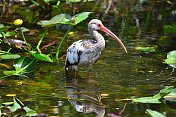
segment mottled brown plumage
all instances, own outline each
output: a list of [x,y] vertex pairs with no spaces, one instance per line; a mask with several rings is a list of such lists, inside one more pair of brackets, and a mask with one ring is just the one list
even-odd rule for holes
[[96,40],[80,40],[73,43],[67,50],[66,61],[65,66],[66,70],[69,68],[71,68],[77,71],[78,70],[78,66],[86,66],[90,69],[91,66],[96,62],[100,55],[102,50],[105,48],[105,42],[104,37],[97,31],[100,30],[108,34],[121,44],[125,51],[126,52],[127,52],[126,48],[124,45],[117,36],[104,26],[100,20],[96,19],[92,19],[89,23],[88,26],[88,30],[90,34]]

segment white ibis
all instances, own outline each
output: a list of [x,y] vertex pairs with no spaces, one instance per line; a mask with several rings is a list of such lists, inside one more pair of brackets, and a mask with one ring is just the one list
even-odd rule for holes
[[97,60],[98,59],[101,52],[105,47],[105,42],[104,38],[98,31],[98,30],[102,31],[106,33],[115,39],[124,49],[127,54],[127,50],[126,48],[119,38],[113,33],[103,25],[101,21],[97,19],[93,19],[89,22],[88,26],[88,30],[91,36],[95,38],[95,40],[79,40],[73,43],[67,50],[66,61],[65,65],[65,69],[68,70],[68,68],[72,68],[73,70],[78,71],[78,67],[81,66],[87,66],[88,69],[87,70],[89,71],[91,67]]

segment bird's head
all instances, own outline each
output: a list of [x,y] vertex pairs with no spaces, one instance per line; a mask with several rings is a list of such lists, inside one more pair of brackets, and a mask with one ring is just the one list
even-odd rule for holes
[[115,39],[124,49],[127,54],[127,50],[125,46],[117,36],[107,28],[103,25],[101,21],[97,19],[92,19],[89,23],[88,25],[89,29],[96,31],[96,30],[100,30],[106,33]]
[[100,20],[96,19],[92,19],[89,23],[90,24],[88,24],[91,29],[94,30],[100,30],[100,27],[103,26],[102,22]]

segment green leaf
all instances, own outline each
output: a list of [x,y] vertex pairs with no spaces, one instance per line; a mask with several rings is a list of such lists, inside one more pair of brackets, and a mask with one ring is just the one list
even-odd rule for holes
[[155,97],[157,98],[160,99],[172,92],[173,92],[174,88],[173,86],[165,86],[164,89],[160,90],[161,91],[157,94],[152,97]]
[[45,3],[48,3],[53,0],[44,0]]
[[20,55],[14,54],[3,54],[5,55],[0,55],[0,59],[16,59],[20,57]]
[[3,34],[0,34],[0,37],[5,37],[3,36],[8,37],[15,35],[17,33],[14,31],[10,31],[12,32],[5,32],[7,33],[3,32]]
[[26,116],[36,116],[37,114],[37,112],[31,109],[26,106],[23,108],[26,112]]
[[15,112],[16,110],[21,109],[21,107],[17,102],[13,102],[15,103],[11,106],[6,107],[9,108],[11,112]]
[[16,74],[16,71],[3,71],[3,73],[7,76],[11,76]]
[[15,75],[21,75],[19,76],[24,75],[25,75],[25,74],[33,72],[35,69],[35,60],[31,59],[27,57],[21,57],[15,60],[13,66],[15,67],[15,71],[4,71],[4,74],[8,76]]
[[32,72],[35,70],[35,60],[31,59],[27,57],[21,57],[16,60],[15,61],[13,66],[15,67],[16,71],[21,73],[25,72],[29,72],[27,73]]
[[60,5],[60,0],[58,0],[57,4],[55,5],[58,6]]
[[164,25],[163,29],[164,33],[175,34],[176,32],[176,24],[171,24],[173,25]]
[[29,32],[30,30],[28,28],[24,27],[19,27],[21,28],[16,28],[17,31],[21,31],[20,30],[23,32]]
[[176,68],[176,50],[172,50],[174,51],[169,51],[171,52],[167,53],[167,57],[164,61],[163,63],[169,64],[171,66],[175,68]]
[[45,27],[46,26],[52,26],[58,24],[65,24],[72,25],[76,25],[82,21],[86,19],[91,12],[83,12],[81,13],[74,15],[76,16],[71,17],[70,15],[66,14],[60,14],[55,16],[49,20],[44,20],[37,23],[39,25],[41,25]]
[[161,103],[157,97],[142,97],[140,98],[132,99],[133,102],[142,103]]
[[9,37],[15,35],[17,33],[14,31],[10,31],[12,32],[6,32],[4,36],[7,37]]
[[9,112],[15,112],[19,109],[24,109],[25,113],[26,111],[26,116],[36,116],[37,114],[37,112],[31,109],[26,106],[24,106],[24,105],[18,98],[14,97],[13,98],[14,101],[12,102],[8,102],[2,103],[0,108],[7,108],[11,111]]
[[0,33],[4,32],[2,31],[6,31],[11,27],[9,26],[4,26],[2,23],[0,26]]
[[15,103],[13,102],[5,102],[1,104],[1,108],[4,107],[11,106]]
[[4,26],[5,25],[0,23],[0,28],[3,28]]
[[20,106],[22,109],[24,106],[24,105],[18,98],[14,97],[13,96],[14,102],[17,102]]
[[176,101],[176,88],[174,88],[172,92],[165,96],[164,95],[164,99],[168,101],[173,102],[175,103]]
[[155,47],[135,47],[136,50],[144,52],[155,52]]
[[36,68],[35,64],[35,60],[31,59],[27,57],[21,57],[15,60],[13,65],[15,68],[15,70],[13,71],[4,71],[4,73],[6,76],[10,76],[15,75],[23,76],[28,73],[30,73],[35,71],[35,66]]
[[151,115],[153,117],[166,117],[164,115],[156,111],[150,110],[152,109],[148,109],[146,110],[147,114]]
[[78,14],[77,13],[74,17],[73,15],[72,22],[74,21],[75,22],[71,24],[73,25],[76,25],[87,18],[88,18],[88,15],[92,12],[82,12]]
[[159,100],[173,91],[174,87],[172,86],[165,86],[164,89],[160,90],[161,91],[157,94],[153,96],[149,97],[144,97],[132,99],[133,102],[142,103],[161,103],[161,101],[159,101]]
[[8,52],[0,50],[0,55],[5,54],[11,54]]
[[55,16],[49,20],[44,20],[37,23],[39,25],[41,25],[45,27],[46,26],[52,26],[60,23],[61,24],[70,24],[70,22],[71,18],[67,15],[69,14],[60,14]]
[[22,108],[22,106],[20,105],[24,104],[20,101],[18,100],[20,99],[18,99],[14,97],[13,96],[14,100],[13,102],[8,102],[0,104],[3,106],[0,108],[4,107],[8,108],[11,112],[15,112],[17,110]]
[[53,61],[48,55],[42,54],[37,54],[33,51],[30,51],[30,53],[34,58],[42,61],[53,62]]

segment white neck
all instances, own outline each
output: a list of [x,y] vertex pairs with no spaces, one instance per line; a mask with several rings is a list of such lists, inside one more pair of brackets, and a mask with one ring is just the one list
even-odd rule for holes
[[90,29],[92,28],[88,28],[89,32],[92,37],[94,37],[97,42],[95,45],[100,48],[101,48],[102,51],[105,47],[105,40],[103,36],[97,31],[95,30]]

